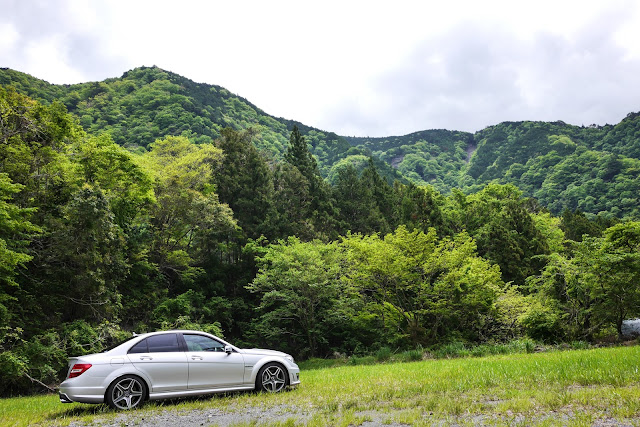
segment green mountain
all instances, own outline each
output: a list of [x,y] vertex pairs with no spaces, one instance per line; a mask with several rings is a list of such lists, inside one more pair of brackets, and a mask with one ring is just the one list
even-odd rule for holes
[[578,209],[591,214],[601,213],[618,217],[640,218],[640,113],[631,113],[617,125],[579,127],[560,122],[506,122],[486,128],[474,134],[443,130],[430,130],[399,137],[377,138],[346,138],[352,145],[367,150],[389,163],[414,182],[431,185],[441,192],[448,193],[453,188],[460,188],[469,193],[479,191],[491,182],[516,184],[527,196],[535,198],[553,213],[559,214],[566,209]]
[[8,69],[0,69],[0,84],[15,87],[17,91],[45,103],[61,101],[89,133],[109,132],[115,142],[132,150],[145,150],[155,139],[169,135],[186,135],[195,143],[209,142],[218,138],[223,128],[243,129],[251,127],[258,131],[252,143],[269,157],[281,158],[286,149],[291,129],[297,125],[309,144],[323,175],[334,183],[339,170],[350,163],[360,170],[366,167],[369,157],[373,157],[376,166],[388,180],[408,180],[423,185],[428,184],[445,194],[457,187],[468,193],[478,191],[490,182],[511,183],[522,189],[527,196],[535,197],[557,215],[566,209],[622,217],[640,218],[640,113],[631,113],[617,125],[579,127],[560,122],[504,122],[473,133],[444,130],[428,130],[401,136],[378,138],[344,137],[307,126],[301,123],[271,116],[246,100],[219,86],[197,83],[176,74],[153,67],[142,67],[124,73],[123,77],[72,85],[53,85],[23,73]]
[[[13,87],[19,92],[46,104],[57,100],[65,105],[68,111],[78,117],[83,129],[92,134],[109,133],[115,142],[134,151],[148,148],[156,139],[169,135],[184,135],[196,143],[211,142],[220,137],[221,130],[226,127],[238,130],[251,127],[257,131],[253,143],[267,156],[281,158],[286,150],[293,125],[297,125],[305,137],[318,161],[319,167],[324,176],[328,176],[334,163],[346,157],[367,155],[363,150],[355,149],[343,138],[334,133],[322,131],[295,121],[271,116],[248,101],[219,86],[199,83],[156,67],[140,67],[124,73],[122,77],[93,82],[70,85],[53,85],[24,73],[4,68],[0,70],[0,84]],[[377,160],[376,164],[389,181],[400,178],[399,174],[385,163]]]
[[460,187],[461,174],[464,170],[470,154],[475,150],[476,144],[473,133],[444,130],[427,130],[406,135],[383,138],[361,138],[355,137],[347,138],[347,142],[360,149],[366,150],[391,165],[406,177],[417,184],[430,184],[440,192],[447,193],[453,188]]

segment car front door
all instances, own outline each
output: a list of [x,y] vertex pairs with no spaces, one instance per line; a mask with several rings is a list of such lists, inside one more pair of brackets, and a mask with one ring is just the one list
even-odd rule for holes
[[188,381],[188,364],[186,355],[179,343],[178,336],[175,332],[165,334],[153,335],[141,341],[132,347],[128,352],[128,356],[132,364],[149,378],[151,383],[150,385],[150,392],[161,392],[186,390]]
[[212,389],[230,387],[242,385],[244,380],[244,360],[242,355],[236,352],[226,353],[224,344],[207,336],[195,334],[183,334],[187,347],[186,353],[189,365],[188,384],[188,389]]

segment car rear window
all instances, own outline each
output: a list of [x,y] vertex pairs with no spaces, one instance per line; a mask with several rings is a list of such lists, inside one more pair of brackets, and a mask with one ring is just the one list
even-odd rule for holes
[[178,342],[177,334],[172,333],[170,334],[164,334],[151,336],[147,338],[148,345],[150,353],[157,352],[177,352],[182,351]]
[[144,339],[133,346],[128,352],[129,353],[149,353],[147,339]]
[[170,334],[154,335],[143,340],[133,346],[127,353],[142,353],[165,352],[178,352],[182,351],[178,342],[177,334],[173,333]]

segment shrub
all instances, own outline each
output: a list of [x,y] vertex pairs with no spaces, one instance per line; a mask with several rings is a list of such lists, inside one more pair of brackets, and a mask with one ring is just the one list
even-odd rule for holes
[[536,342],[529,338],[523,338],[521,339],[517,339],[510,342],[509,345],[512,349],[511,353],[512,352],[522,352],[531,353],[535,351],[536,346]]
[[392,350],[388,347],[384,346],[386,347],[381,347],[375,354],[375,359],[380,362],[385,361],[390,359],[392,355]]
[[461,357],[470,355],[470,351],[466,349],[464,342],[456,341],[440,347],[433,352],[436,358],[444,358]]
[[573,349],[578,350],[586,349],[590,348],[590,344],[588,342],[584,341],[574,341],[570,343],[570,347]]
[[417,361],[422,360],[424,354],[424,350],[421,348],[416,348],[418,349],[410,350],[401,353],[398,358],[399,358],[399,360],[404,362]]

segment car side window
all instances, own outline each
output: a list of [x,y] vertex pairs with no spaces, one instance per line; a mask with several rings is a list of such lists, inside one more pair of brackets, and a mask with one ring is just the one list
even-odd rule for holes
[[149,353],[147,339],[143,339],[143,340],[139,342],[129,349],[128,353],[132,354],[133,353]]
[[173,333],[168,334],[164,334],[151,336],[147,338],[150,353],[159,352],[178,352],[182,351],[178,342],[177,334]]
[[208,337],[202,335],[188,334],[184,334],[184,338],[187,345],[188,351],[195,351],[224,352],[225,345],[218,341]]

